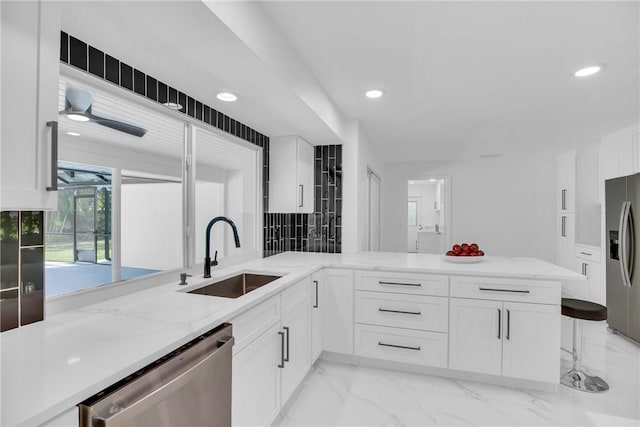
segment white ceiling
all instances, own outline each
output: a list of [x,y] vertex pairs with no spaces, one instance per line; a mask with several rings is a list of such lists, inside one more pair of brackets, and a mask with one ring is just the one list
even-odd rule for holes
[[[569,147],[599,139],[602,135],[636,122],[640,114],[639,97],[639,2],[343,2],[275,1],[252,4],[271,18],[344,116],[360,120],[364,130],[387,161],[432,161],[474,157],[484,153],[509,153],[532,149]],[[67,3],[63,13],[63,30],[86,41],[271,136],[298,133],[316,144],[337,143],[337,138],[291,88],[291,82],[284,81],[200,2],[86,2]],[[571,75],[577,68],[594,63],[604,64],[603,72],[580,81]],[[213,98],[216,91],[225,89],[237,92],[241,100],[234,104],[223,104]],[[370,87],[382,87],[387,94],[379,100],[367,100],[362,93]]]

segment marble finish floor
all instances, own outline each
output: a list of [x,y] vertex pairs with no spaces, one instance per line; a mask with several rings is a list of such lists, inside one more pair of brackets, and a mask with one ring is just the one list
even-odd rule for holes
[[[603,322],[586,324],[584,328],[584,364],[590,372],[602,376],[610,384],[610,391],[600,394],[584,393],[561,386],[557,393],[540,392],[429,376],[362,367],[320,360],[313,367],[311,372],[276,420],[274,426],[415,426],[438,425],[493,425],[640,426],[640,347],[619,336],[608,333]],[[570,355],[563,352],[563,369],[568,366]]]

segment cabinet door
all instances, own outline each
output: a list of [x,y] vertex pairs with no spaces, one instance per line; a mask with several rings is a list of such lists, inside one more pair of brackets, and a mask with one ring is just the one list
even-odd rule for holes
[[30,2],[2,2],[1,48],[2,54],[1,88],[2,120],[0,181],[2,185],[0,200],[0,210],[48,210],[57,208],[57,193],[46,189],[51,183],[50,148],[53,128],[47,126],[47,122],[58,120],[58,93],[60,26],[60,5],[53,2]]
[[503,335],[502,320],[503,315],[502,302],[489,300],[479,300],[455,298],[450,298],[450,307],[449,352],[449,368],[480,373],[501,375],[502,336]]
[[557,164],[557,186],[558,208],[559,211],[575,211],[576,175],[576,162],[575,155],[568,154],[558,159]]
[[510,377],[557,383],[560,376],[560,344],[561,322],[560,306],[549,305],[504,302],[503,319],[503,352],[502,375]]
[[314,207],[314,148],[311,144],[298,137],[297,146],[297,165],[298,205],[297,212],[302,213],[314,213]]
[[322,277],[322,272],[316,272],[312,277],[310,302],[311,318],[310,334],[311,340],[310,352],[311,356],[310,361],[312,365],[317,359],[322,351],[322,323],[323,309],[324,305],[322,299],[322,286],[323,282]]
[[308,372],[310,365],[310,357],[309,352],[310,346],[309,325],[309,302],[306,300],[282,319],[282,327],[285,337],[285,346],[284,369],[281,370],[282,385],[281,394],[281,401],[284,405]]
[[326,271],[324,278],[323,289],[323,299],[325,316],[323,316],[323,349],[326,351],[347,354],[353,354],[354,350],[354,337],[353,333],[354,323],[354,276],[352,270],[347,270],[331,269]]
[[281,347],[280,324],[276,324],[233,357],[232,388],[232,425],[237,426],[259,426],[270,425],[280,411],[281,369],[277,367],[281,360]]
[[563,213],[558,216],[557,243],[557,264],[563,267],[570,269],[574,269],[574,261],[575,229],[574,223],[575,221],[575,217],[573,213]]

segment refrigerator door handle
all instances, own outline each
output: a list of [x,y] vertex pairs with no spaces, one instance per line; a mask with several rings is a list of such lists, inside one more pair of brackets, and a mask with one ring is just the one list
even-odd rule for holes
[[631,202],[628,202],[628,208],[627,213],[628,221],[627,219],[629,233],[628,235],[630,256],[627,262],[627,270],[628,286],[631,287],[635,264],[635,229],[632,209]]
[[622,205],[620,220],[619,224],[620,236],[620,263],[621,273],[623,281],[623,285],[626,287],[630,287],[630,279],[628,270],[627,253],[627,237],[629,214],[629,202],[625,201]]

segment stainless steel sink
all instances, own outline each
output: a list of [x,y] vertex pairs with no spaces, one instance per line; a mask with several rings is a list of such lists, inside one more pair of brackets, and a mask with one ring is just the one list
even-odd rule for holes
[[206,295],[229,298],[237,298],[250,292],[275,280],[280,278],[280,276],[244,273],[239,275],[228,278],[194,290],[187,293]]

